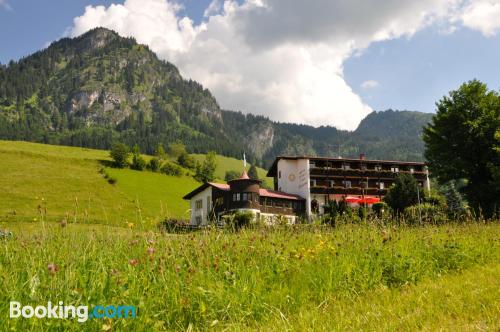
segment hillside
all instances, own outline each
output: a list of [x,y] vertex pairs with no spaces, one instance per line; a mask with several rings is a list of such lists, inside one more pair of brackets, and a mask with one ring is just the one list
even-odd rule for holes
[[[188,218],[189,204],[181,198],[200,184],[189,176],[178,177],[145,171],[141,172],[128,169],[105,168],[102,161],[109,161],[109,152],[104,150],[49,145],[34,143],[0,140],[0,185],[2,189],[0,193],[0,220],[39,220],[43,217],[49,220],[61,220],[65,218],[71,221],[84,222],[93,222],[126,225],[127,221],[138,225],[142,222],[149,223],[163,217]],[[222,180],[227,170],[242,171],[242,161],[217,155],[218,166],[215,175]],[[103,170],[111,177],[118,181],[112,185],[104,178]],[[259,175],[264,178],[265,170],[258,168]],[[193,155],[197,160],[203,160],[204,155]],[[268,185],[272,185],[272,179],[264,179]]]
[[363,152],[369,157],[409,160],[422,160],[423,146],[420,136],[421,126],[429,121],[432,115],[418,112],[375,112],[366,117],[355,132],[340,131],[333,127],[318,127],[274,122],[264,117],[221,109],[212,94],[199,83],[184,79],[173,64],[161,60],[146,46],[138,44],[134,39],[121,37],[110,29],[98,28],[72,39],[65,38],[53,43],[47,48],[18,61],[0,66],[0,139],[23,140],[63,145],[108,149],[113,142],[121,141],[129,145],[138,144],[143,152],[152,153],[159,142],[165,146],[174,141],[182,141],[190,153],[204,153],[212,149],[224,156],[240,158],[244,151],[260,165],[268,166],[279,154],[338,155],[354,157]]

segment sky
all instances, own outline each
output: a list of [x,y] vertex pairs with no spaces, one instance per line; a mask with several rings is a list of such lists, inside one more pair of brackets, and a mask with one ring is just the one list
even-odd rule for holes
[[492,89],[498,90],[500,86],[500,0],[285,0],[52,0],[48,1],[0,0],[0,63],[15,61],[45,47],[59,38],[77,36],[97,26],[113,29],[121,35],[135,37],[138,42],[148,45],[160,58],[175,63],[185,77],[199,81],[214,94],[222,108],[263,115],[279,121],[334,126],[352,131],[366,115],[373,111],[395,109],[435,112],[435,102],[464,82],[473,79],[484,81]]

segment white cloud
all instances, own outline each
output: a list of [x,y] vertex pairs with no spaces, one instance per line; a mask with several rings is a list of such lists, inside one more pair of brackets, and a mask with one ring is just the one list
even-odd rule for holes
[[373,42],[403,37],[410,37],[419,30],[437,22],[445,21],[460,0],[357,0],[343,1],[321,0],[308,1],[298,0],[247,0],[240,4],[233,0],[227,0],[222,4],[216,0],[207,8],[205,21],[197,26],[188,18],[179,16],[179,6],[169,0],[126,0],[123,5],[115,4],[108,7],[98,6],[87,6],[83,15],[75,19],[71,34],[76,36],[94,27],[101,26],[110,28],[125,36],[133,36],[141,43],[145,43],[162,58],[170,61],[178,66],[182,74],[200,82],[212,91],[223,108],[265,115],[280,121],[289,121],[319,125],[333,125],[343,129],[354,129],[362,118],[371,112],[371,108],[356,95],[343,78],[343,62],[352,55],[361,52]]
[[364,89],[371,89],[376,88],[380,86],[379,82],[375,80],[367,80],[363,82],[362,81],[361,87]]
[[461,20],[464,26],[468,27],[468,28],[480,31],[485,36],[490,37],[495,35],[500,28],[500,1],[496,0],[474,0],[465,9],[461,16]]

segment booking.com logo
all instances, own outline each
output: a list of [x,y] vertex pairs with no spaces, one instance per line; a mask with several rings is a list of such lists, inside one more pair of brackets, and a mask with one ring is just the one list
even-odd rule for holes
[[49,301],[46,306],[42,305],[39,305],[35,307],[27,305],[23,307],[20,302],[14,301],[10,301],[10,318],[17,318],[21,317],[26,318],[41,318],[64,319],[68,319],[77,318],[77,321],[81,323],[85,322],[89,319],[118,318],[136,318],[136,310],[135,306],[118,306],[110,305],[104,306],[95,304],[89,312],[89,306],[80,306],[66,305],[60,300],[57,305]]

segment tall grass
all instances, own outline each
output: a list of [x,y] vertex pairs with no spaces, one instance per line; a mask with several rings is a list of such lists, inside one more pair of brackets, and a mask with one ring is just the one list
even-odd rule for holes
[[[346,315],[334,308],[345,308],[356,302],[356,311],[369,310],[374,301],[361,302],[380,291],[391,290],[399,294],[395,299],[405,299],[404,289],[439,280],[446,275],[455,275],[480,266],[497,266],[500,257],[499,224],[476,224],[429,226],[416,228],[398,227],[383,228],[372,225],[343,225],[337,229],[316,226],[245,230],[235,233],[210,229],[190,234],[173,235],[105,226],[68,224],[65,228],[51,222],[42,229],[38,223],[18,224],[1,226],[14,231],[15,238],[0,241],[0,306],[1,328],[22,330],[77,329],[95,330],[109,327],[126,330],[240,329],[329,328],[319,322],[333,322],[331,318],[323,317],[325,307],[333,308],[329,315]],[[83,325],[71,320],[8,319],[8,303],[13,300],[32,305],[61,301],[76,305],[108,304],[119,305],[135,305],[138,309],[138,318],[108,321],[90,320]],[[486,328],[498,328],[498,296],[470,306],[480,306],[485,315],[479,317]],[[344,319],[337,322],[336,329],[349,329],[352,321]],[[373,318],[364,328],[382,329]],[[56,273],[48,268],[48,264],[56,264]],[[446,311],[435,302],[436,312]],[[462,314],[469,317],[465,308]]]

